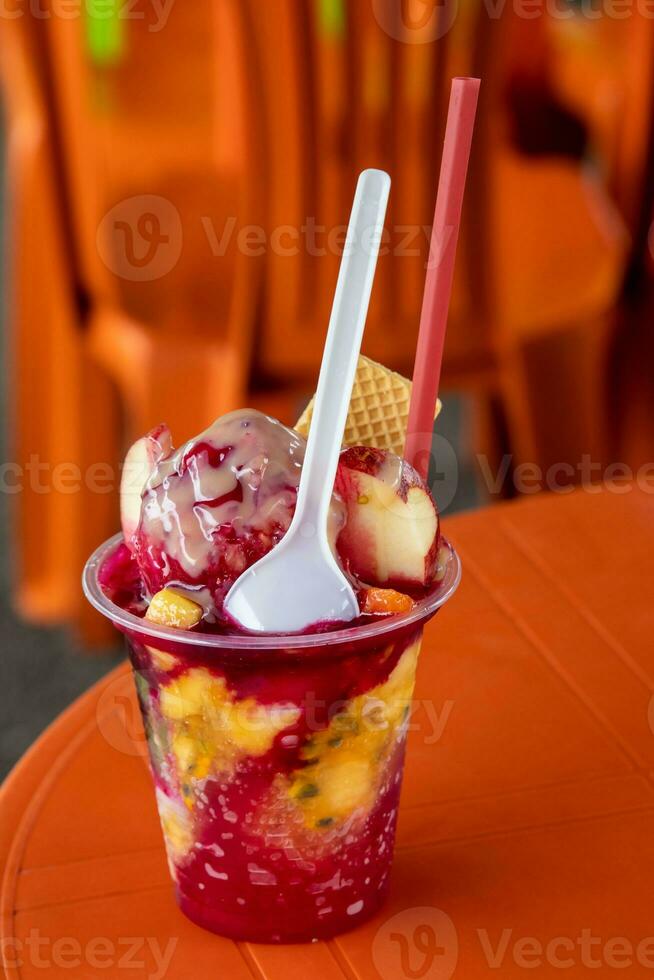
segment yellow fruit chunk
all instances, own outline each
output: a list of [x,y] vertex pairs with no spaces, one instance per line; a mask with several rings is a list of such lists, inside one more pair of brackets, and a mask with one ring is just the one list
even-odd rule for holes
[[365,590],[361,611],[364,614],[396,614],[410,611],[414,605],[413,599],[409,596],[392,589],[371,588]]
[[302,806],[306,824],[310,826],[327,827],[336,821],[347,816],[359,807],[368,806],[372,801],[372,790],[374,783],[374,770],[372,761],[348,749],[342,752],[329,752],[320,764],[299,772],[292,784],[289,793]]
[[172,749],[177,761],[179,771],[186,776],[197,779],[201,779],[208,775],[212,760],[200,737],[190,733],[182,731],[173,739]]
[[189,630],[199,623],[203,615],[202,607],[177,591],[170,588],[165,588],[154,596],[146,613],[146,619],[159,625],[185,630]]
[[163,831],[170,868],[173,878],[176,878],[176,870],[173,862],[181,863],[191,851],[194,842],[192,822],[190,814],[178,803],[164,794],[161,790],[157,788],[156,793],[160,821]]
[[178,663],[177,659],[171,654],[164,651],[160,651],[152,647],[146,647],[147,650],[151,658],[153,665],[158,669],[167,672],[175,669]]
[[286,706],[265,706],[258,704],[252,697],[232,704],[227,721],[230,738],[236,748],[246,754],[258,756],[265,754],[270,748],[277,733],[295,722],[299,715],[299,709]]
[[219,705],[224,699],[224,680],[214,677],[205,670],[194,667],[160,689],[160,704],[163,715],[170,720],[182,720],[190,716],[202,714],[211,711],[214,705]]
[[286,704],[261,705],[253,698],[236,699],[226,685],[224,678],[214,675],[202,668],[192,668],[160,689],[159,707],[171,730],[171,745],[180,782],[190,790],[184,795],[187,806],[192,806],[191,780],[201,780],[211,772],[222,775],[230,775],[239,761],[248,756],[260,756],[269,751],[278,733],[298,720],[300,709]]
[[301,809],[305,825],[310,828],[327,829],[336,822],[347,818],[357,810],[367,810],[373,805],[384,776],[386,764],[392,754],[408,712],[413,690],[419,646],[419,641],[406,649],[386,681],[364,694],[350,700],[338,714],[333,717],[328,728],[314,734],[303,748],[301,754],[306,766],[291,773],[287,794]]

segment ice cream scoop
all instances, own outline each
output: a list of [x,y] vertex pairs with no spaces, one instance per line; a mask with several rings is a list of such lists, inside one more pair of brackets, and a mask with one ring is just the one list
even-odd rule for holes
[[[306,444],[303,438],[274,419],[252,409],[242,409],[219,418],[208,429],[173,452],[169,431],[161,427],[139,440],[129,452],[125,464],[121,507],[125,540],[137,563],[148,601],[165,587],[178,587],[203,608],[206,623],[221,621],[224,596],[242,572],[280,542],[292,521]],[[335,500],[329,500],[329,539],[333,543],[342,525],[344,508]]]

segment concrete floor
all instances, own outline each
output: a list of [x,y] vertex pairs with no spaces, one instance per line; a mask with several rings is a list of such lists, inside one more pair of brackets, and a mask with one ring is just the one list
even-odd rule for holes
[[[0,781],[46,725],[82,692],[117,663],[122,655],[118,643],[115,650],[90,654],[75,648],[62,630],[42,629],[27,625],[16,616],[10,605],[11,577],[15,562],[9,531],[10,505],[15,498],[0,492]],[[0,460],[10,459],[5,425],[0,432]],[[6,342],[0,351],[1,377],[6,383]],[[7,419],[6,386],[0,382],[3,397],[2,418]]]

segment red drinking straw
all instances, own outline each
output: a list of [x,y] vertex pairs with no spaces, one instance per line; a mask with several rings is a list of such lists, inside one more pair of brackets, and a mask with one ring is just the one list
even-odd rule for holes
[[419,329],[404,457],[415,466],[422,477],[426,480],[430,460],[434,417],[436,408],[444,344],[463,200],[480,80],[475,78],[453,78],[452,83],[439,180]]

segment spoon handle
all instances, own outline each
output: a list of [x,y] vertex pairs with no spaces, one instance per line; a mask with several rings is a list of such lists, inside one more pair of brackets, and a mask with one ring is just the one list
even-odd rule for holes
[[390,188],[390,176],[381,170],[370,169],[362,172],[358,181],[336,287],[319,377],[307,447],[300,483],[294,522],[305,526],[307,535],[323,531],[326,523],[368,308]]

